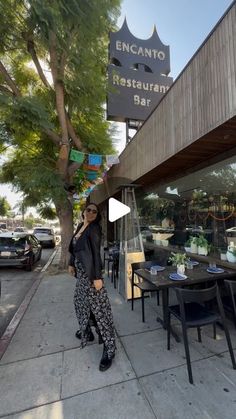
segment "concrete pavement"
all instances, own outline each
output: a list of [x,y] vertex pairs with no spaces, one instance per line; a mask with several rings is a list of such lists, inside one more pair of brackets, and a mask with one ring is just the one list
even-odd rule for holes
[[[0,362],[0,418],[21,419],[85,419],[89,418],[104,419],[155,419],[196,419],[227,419],[235,417],[236,407],[236,373],[231,364],[222,330],[217,328],[217,341],[212,340],[212,327],[203,329],[203,344],[197,342],[197,334],[195,330],[190,332],[190,348],[195,385],[189,385],[185,360],[183,343],[178,343],[172,338],[170,351],[166,351],[166,333],[156,321],[156,314],[162,308],[156,307],[156,297],[145,300],[146,323],[141,323],[141,301],[135,301],[135,310],[131,311],[129,302],[125,302],[108,279],[106,282],[113,310],[117,337],[117,354],[112,366],[108,371],[101,373],[98,368],[102,352],[102,345],[98,345],[97,339],[81,351],[79,341],[74,335],[78,327],[73,306],[73,295],[75,280],[66,273],[54,274],[45,273],[7,349]],[[234,350],[236,348],[236,331],[229,321]],[[176,329],[181,333],[180,328],[176,325]]]

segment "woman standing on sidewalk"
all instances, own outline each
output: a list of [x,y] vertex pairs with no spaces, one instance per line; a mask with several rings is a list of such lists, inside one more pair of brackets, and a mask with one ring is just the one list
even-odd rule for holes
[[115,337],[111,307],[102,277],[102,264],[100,252],[101,240],[101,228],[99,223],[101,218],[97,205],[93,203],[89,203],[82,214],[83,222],[79,224],[75,233],[73,236],[69,246],[69,251],[71,254],[68,270],[70,274],[75,275],[77,279],[74,297],[74,302],[76,314],[79,324],[80,329],[76,334],[77,338],[81,338],[81,347],[86,346],[88,340],[93,341],[93,336],[89,322],[91,316],[95,321],[96,330],[99,334],[99,343],[104,342],[104,348],[99,367],[100,371],[105,371],[111,366],[115,353]]

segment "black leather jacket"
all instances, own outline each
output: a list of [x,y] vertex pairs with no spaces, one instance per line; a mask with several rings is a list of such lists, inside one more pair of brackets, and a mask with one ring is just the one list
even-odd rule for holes
[[75,243],[73,243],[74,237],[84,223],[81,223],[77,228],[73,236],[69,246],[69,251],[71,255],[69,263],[70,266],[75,266],[75,259],[80,261],[87,275],[90,282],[93,282],[93,280],[102,278],[102,263],[100,251],[101,243],[101,236],[102,234],[100,225],[93,223],[89,224],[82,234],[80,238],[77,239]]

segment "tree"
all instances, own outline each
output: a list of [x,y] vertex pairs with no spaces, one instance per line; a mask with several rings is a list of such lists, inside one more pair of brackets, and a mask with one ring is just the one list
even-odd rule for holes
[[0,197],[0,216],[7,216],[8,213],[11,209],[11,207],[6,198],[7,197]]
[[56,217],[56,212],[54,208],[53,209],[50,205],[46,205],[44,206],[40,206],[39,211],[39,215],[40,213],[41,218],[49,220],[55,220],[57,216]]
[[[114,26],[117,17],[120,0],[0,0],[1,25],[0,30],[0,98],[1,142],[12,146],[2,170],[2,181],[12,182],[15,187],[23,192],[25,199],[34,204],[53,202],[60,221],[62,240],[62,253],[61,266],[66,267],[68,242],[72,234],[72,206],[64,187],[64,183],[71,183],[80,165],[69,161],[69,154],[72,147],[84,152],[108,154],[113,151],[109,134],[108,124],[104,119],[104,107],[107,86],[106,73],[108,33]],[[82,179],[78,187],[83,187]]]

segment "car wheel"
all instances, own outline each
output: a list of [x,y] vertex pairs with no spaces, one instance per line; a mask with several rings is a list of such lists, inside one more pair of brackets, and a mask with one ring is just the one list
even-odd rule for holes
[[55,242],[52,241],[51,246],[53,248],[55,248]]
[[31,256],[30,255],[29,260],[26,266],[25,265],[25,270],[28,271],[32,271],[33,266],[34,262],[34,256]]

